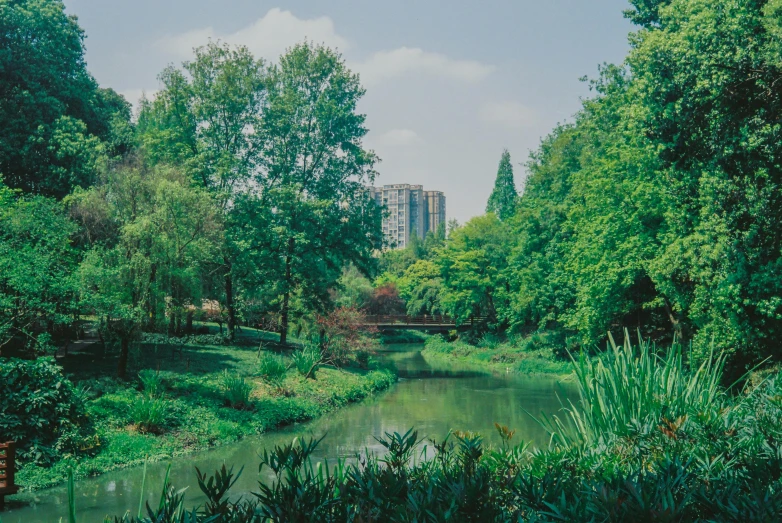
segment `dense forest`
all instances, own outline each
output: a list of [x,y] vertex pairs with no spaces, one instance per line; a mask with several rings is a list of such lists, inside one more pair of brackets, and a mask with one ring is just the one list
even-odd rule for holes
[[111,89],[100,89],[85,67],[82,29],[59,1],[32,0],[2,5],[2,126],[0,234],[0,348],[45,355],[75,336],[74,326],[82,315],[96,318],[103,336],[117,342],[121,352],[118,375],[125,376],[129,347],[143,332],[191,333],[193,316],[203,313],[203,303],[213,304],[209,319],[226,325],[228,338],[233,340],[238,323],[256,325],[272,314],[284,345],[292,319],[329,312],[332,292],[347,262],[370,275],[380,246],[380,210],[363,189],[375,176],[376,155],[361,145],[367,130],[355,106],[365,91],[338,54],[324,47],[306,43],[292,47],[274,65],[255,59],[246,48],[210,43],[195,50],[194,60],[165,69],[158,77],[164,89],[142,103],[134,118],[129,103]]
[[779,2],[635,1],[628,15],[639,28],[630,35],[631,51],[623,65],[602,65],[599,77],[588,81],[594,94],[570,122],[558,126],[526,161],[521,194],[517,193],[510,156],[504,151],[486,215],[414,239],[406,250],[381,252],[380,210],[361,189],[374,179],[377,157],[361,145],[367,130],[355,106],[364,92],[359,79],[332,50],[310,44],[295,45],[274,65],[255,59],[246,48],[210,43],[196,50],[193,60],[160,72],[163,89],[132,115],[130,105],[112,89],[99,87],[85,67],[82,29],[57,1],[29,0],[3,8],[2,108],[0,254],[0,346],[21,345],[40,355],[71,336],[74,320],[84,314],[98,318],[106,335],[119,341],[123,352],[142,330],[183,334],[204,303],[218,304],[213,313],[233,338],[237,325],[271,322],[285,344],[290,325],[300,329],[336,306],[353,306],[376,312],[441,313],[484,320],[474,335],[558,332],[572,350],[603,345],[607,331],[630,327],[655,340],[676,339],[697,361],[715,349],[731,352],[729,366],[738,373],[778,353],[775,349],[782,322],[780,148],[780,12]]
[[639,329],[645,337],[679,342],[699,362],[713,350],[730,352],[729,367],[740,374],[766,358],[777,359],[782,316],[782,228],[778,223],[782,210],[782,128],[778,117],[782,102],[779,36],[782,32],[782,2],[634,0],[627,15],[639,28],[630,35],[631,50],[624,64],[601,66],[599,78],[588,81],[593,93],[572,121],[556,127],[527,161],[522,194],[516,198],[508,155],[502,156],[487,214],[450,231],[445,245],[428,250],[436,238],[417,243],[404,254],[387,255],[385,280],[395,281],[411,312],[446,312],[462,318],[471,315],[488,319],[484,329],[494,332],[560,331],[573,349],[603,346],[608,330]]

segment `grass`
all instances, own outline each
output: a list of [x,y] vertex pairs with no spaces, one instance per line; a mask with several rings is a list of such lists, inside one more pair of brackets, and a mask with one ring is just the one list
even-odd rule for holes
[[450,342],[446,341],[442,336],[432,336],[427,340],[423,354],[428,357],[453,359],[486,367],[497,372],[514,372],[526,374],[565,375],[572,373],[574,369],[572,362],[556,357],[552,348],[546,346],[540,347],[532,346],[528,343],[513,343],[508,341],[484,340],[476,346],[461,340]]
[[[77,456],[65,456],[51,467],[25,466],[17,472],[17,482],[27,490],[36,490],[56,485],[66,479],[68,467],[72,467],[76,478],[92,476],[115,469],[161,460],[228,443],[294,423],[313,419],[351,402],[359,401],[374,392],[386,389],[396,380],[389,370],[371,370],[321,368],[315,380],[306,380],[294,369],[287,371],[273,387],[259,375],[259,351],[256,342],[233,346],[225,346],[141,344],[132,351],[131,376],[141,374],[141,379],[123,382],[110,378],[116,371],[116,357],[113,351],[105,355],[97,343],[85,352],[70,355],[59,362],[77,386],[86,388],[88,396],[88,415],[95,427],[96,436],[85,444],[84,452]],[[276,354],[276,358],[287,363],[291,358]],[[245,330],[245,341],[251,339]],[[284,387],[284,396],[277,385]]]

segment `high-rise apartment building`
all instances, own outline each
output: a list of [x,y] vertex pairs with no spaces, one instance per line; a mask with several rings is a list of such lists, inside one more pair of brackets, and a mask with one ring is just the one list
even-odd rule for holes
[[446,225],[446,206],[444,193],[440,191],[424,191],[424,197],[426,204],[426,209],[427,223],[426,225],[427,231],[431,231],[436,232],[440,224]]
[[415,232],[419,238],[424,238],[427,232],[436,230],[440,223],[445,223],[445,197],[443,193],[438,191],[424,191],[422,185],[395,184],[369,188],[377,205],[386,206],[387,213],[384,217],[382,226],[387,245],[393,248],[404,248],[409,244],[412,233]]

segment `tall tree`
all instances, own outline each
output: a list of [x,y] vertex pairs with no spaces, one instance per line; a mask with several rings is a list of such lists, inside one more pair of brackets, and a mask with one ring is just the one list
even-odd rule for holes
[[494,188],[487,203],[487,212],[492,212],[501,220],[506,220],[514,215],[516,207],[516,202],[518,195],[515,184],[509,151],[505,149],[502,154],[498,169]]
[[291,305],[291,294],[299,290],[312,309],[323,309],[329,302],[328,290],[333,287],[348,261],[366,273],[374,262],[373,251],[381,246],[381,210],[370,198],[363,186],[374,180],[376,156],[363,148],[362,140],[367,131],[364,125],[365,116],[357,112],[357,104],[364,92],[358,77],[347,69],[341,56],[326,47],[306,43],[293,46],[268,72],[268,106],[264,113],[261,129],[263,140],[263,169],[256,180],[262,191],[257,198],[264,202],[265,224],[258,233],[265,234],[270,259],[267,268],[271,270],[270,279],[279,283],[281,343],[286,343]]
[[247,213],[238,211],[237,203],[248,190],[253,176],[259,167],[259,134],[265,102],[265,68],[263,62],[254,58],[247,48],[211,43],[195,50],[195,60],[183,64],[184,71],[170,66],[159,77],[165,88],[152,101],[143,102],[138,124],[144,144],[153,160],[183,166],[195,182],[211,192],[224,214],[226,225],[219,263],[223,281],[223,301],[227,311],[229,336],[233,337],[237,320],[235,301],[237,272],[242,262],[241,255],[249,250],[239,249],[232,234],[247,217]]
[[83,42],[84,35],[75,18],[65,14],[63,2],[56,0],[3,0],[0,4],[0,129],[4,130],[0,144],[0,169],[8,186],[49,196],[62,197],[74,187],[88,185],[97,173],[101,158],[107,153],[122,153],[113,146],[105,147],[102,142],[117,141],[122,129],[129,127],[130,107],[120,95],[109,89],[101,90],[86,69]]

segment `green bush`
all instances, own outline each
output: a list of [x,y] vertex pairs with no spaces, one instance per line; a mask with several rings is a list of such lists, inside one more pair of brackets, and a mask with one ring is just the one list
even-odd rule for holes
[[131,406],[130,416],[131,420],[137,427],[140,433],[157,433],[162,432],[167,420],[167,406],[165,401],[161,399],[146,395],[141,395]]
[[91,433],[92,429],[87,419],[83,395],[74,386],[72,382],[63,376],[61,367],[57,366],[52,358],[42,358],[35,360],[28,360],[0,358],[0,441],[12,440],[17,442],[21,461],[44,465],[52,462],[60,454],[78,451],[82,443]]
[[292,355],[292,361],[298,372],[303,376],[309,376],[314,379],[317,369],[317,365],[321,358],[319,350],[315,347],[309,347],[296,351]]
[[222,387],[225,400],[230,407],[238,409],[247,409],[250,405],[250,395],[252,390],[252,386],[246,382],[244,378],[232,375],[226,370],[222,376]]
[[261,356],[259,363],[259,375],[268,383],[273,386],[278,388],[281,387],[287,372],[287,366],[282,358],[272,354],[266,353]]
[[147,369],[139,372],[139,378],[141,382],[143,392],[148,396],[157,397],[163,392],[163,379],[159,372]]

